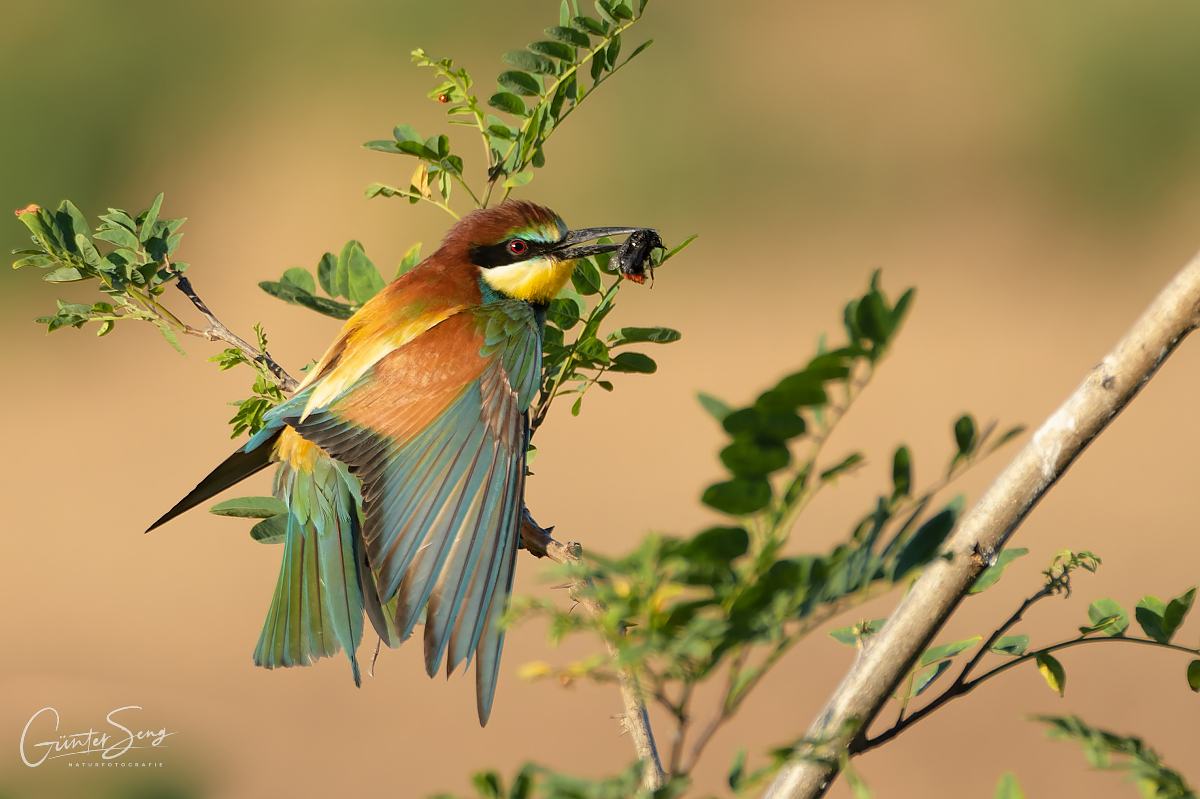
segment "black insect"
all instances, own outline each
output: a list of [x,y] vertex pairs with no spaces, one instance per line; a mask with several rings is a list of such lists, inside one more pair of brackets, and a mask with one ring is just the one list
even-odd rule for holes
[[613,255],[609,266],[616,268],[626,278],[640,284],[645,283],[647,268],[651,279],[653,279],[653,264],[651,260],[651,252],[655,249],[665,249],[661,239],[654,229],[638,229],[629,235]]

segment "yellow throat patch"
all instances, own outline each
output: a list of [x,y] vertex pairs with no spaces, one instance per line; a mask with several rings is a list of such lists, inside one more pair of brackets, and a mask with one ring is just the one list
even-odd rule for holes
[[568,282],[576,264],[576,259],[558,260],[542,256],[516,263],[481,269],[482,278],[490,287],[507,296],[532,303],[550,303]]

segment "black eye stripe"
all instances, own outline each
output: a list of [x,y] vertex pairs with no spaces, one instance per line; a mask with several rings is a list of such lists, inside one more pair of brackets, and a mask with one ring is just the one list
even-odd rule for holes
[[521,262],[545,253],[554,248],[556,243],[549,243],[533,241],[514,237],[491,245],[472,245],[469,249],[469,258],[474,264],[483,268],[491,268]]

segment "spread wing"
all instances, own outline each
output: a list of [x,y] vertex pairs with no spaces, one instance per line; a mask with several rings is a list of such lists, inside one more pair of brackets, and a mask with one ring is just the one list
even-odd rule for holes
[[541,368],[540,333],[532,308],[523,303],[507,301],[462,309],[383,357],[352,386],[302,418],[297,404],[277,417],[345,464],[361,479],[364,513],[363,536],[383,604],[396,597],[396,628],[402,641],[410,636],[425,609],[425,666],[432,677],[445,654],[447,674],[475,651],[480,722],[486,723],[492,702],[503,637],[500,622],[512,583],[524,489],[527,413],[538,386]]

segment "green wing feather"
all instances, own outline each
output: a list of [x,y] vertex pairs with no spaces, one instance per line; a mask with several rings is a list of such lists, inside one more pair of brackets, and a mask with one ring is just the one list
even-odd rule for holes
[[432,677],[446,654],[447,674],[476,653],[480,722],[485,724],[490,712],[503,638],[500,623],[511,587],[519,535],[528,435],[527,412],[537,389],[541,368],[540,329],[531,307],[523,303],[506,301],[465,309],[392,352],[346,392],[302,421],[297,416],[281,420],[346,464],[361,481],[364,513],[363,535],[382,603],[396,599],[395,625],[400,641],[408,638],[425,610],[425,666]]
[[357,480],[349,474],[346,466],[321,453],[308,467],[295,467],[286,461],[281,463],[276,478],[276,496],[289,506],[282,565],[276,589],[255,653],[255,664],[268,668],[308,665],[318,658],[330,656],[344,649],[350,659],[356,685],[361,685],[361,671],[355,654],[363,636],[364,605],[379,604],[373,595],[366,599],[361,576],[366,572],[361,541],[359,506],[361,502]]

